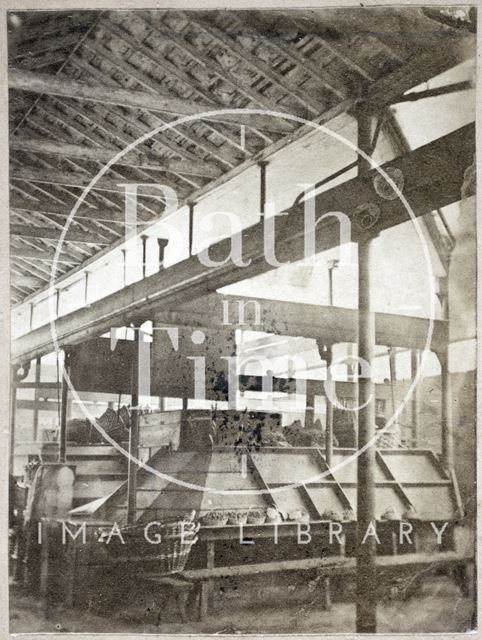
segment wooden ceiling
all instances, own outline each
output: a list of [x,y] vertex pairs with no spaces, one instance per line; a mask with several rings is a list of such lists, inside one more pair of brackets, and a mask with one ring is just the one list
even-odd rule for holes
[[[66,219],[83,189],[109,159],[142,135],[183,115],[221,108],[252,108],[280,111],[311,120],[330,113],[423,55],[443,60],[452,43],[467,31],[435,20],[418,9],[379,9],[326,9],[314,11],[150,11],[18,12],[9,16],[11,287],[13,304],[21,302],[47,285],[57,241]],[[86,198],[71,225],[56,273],[66,274],[124,235],[123,182],[159,182],[174,187],[181,201],[188,202],[250,160],[253,164],[267,148],[290,141],[295,125],[266,115],[241,119],[229,116],[193,121],[162,132],[139,146],[106,172]],[[145,222],[154,221],[162,212],[164,204],[155,195],[142,197],[138,216]],[[242,142],[240,124],[246,124],[246,135]]]

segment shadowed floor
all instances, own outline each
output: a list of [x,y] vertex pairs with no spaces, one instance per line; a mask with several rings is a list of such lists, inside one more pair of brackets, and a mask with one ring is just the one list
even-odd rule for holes
[[[205,622],[189,622],[185,624],[174,622],[161,622],[160,626],[155,626],[159,609],[151,604],[144,608],[129,609],[127,602],[119,603],[119,611],[107,617],[92,614],[91,612],[61,608],[56,609],[48,621],[44,617],[41,602],[22,593],[14,586],[11,590],[10,601],[10,633],[49,632],[156,633],[172,634],[181,633],[284,633],[288,632],[305,633],[335,633],[355,631],[355,606],[350,603],[335,603],[331,611],[320,610],[317,606],[297,605],[242,607],[236,608],[232,602],[212,614]],[[473,610],[472,598],[464,598],[452,582],[445,578],[433,578],[425,582],[418,595],[405,601],[396,600],[378,604],[378,632],[425,632],[440,633],[463,632],[470,629]]]

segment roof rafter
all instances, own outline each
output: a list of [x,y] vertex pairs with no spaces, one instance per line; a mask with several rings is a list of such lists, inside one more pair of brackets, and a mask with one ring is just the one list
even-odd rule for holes
[[226,33],[209,25],[205,25],[201,17],[195,17],[190,13],[182,11],[177,12],[202,31],[217,41],[234,55],[242,62],[252,67],[257,73],[266,77],[269,81],[294,99],[305,109],[313,115],[318,115],[327,107],[324,104],[308,96],[305,92],[294,87],[292,83],[288,82],[271,68],[271,66],[242,46],[233,38]]
[[[160,89],[155,82],[142,71],[133,67],[130,63],[112,56],[106,48],[96,44],[97,48],[102,50],[100,54],[103,60],[107,60],[111,65],[127,74],[154,94],[158,93]],[[220,149],[212,142],[202,136],[198,136],[196,142],[200,146],[211,155],[224,165],[230,168],[235,164],[233,159],[225,157]],[[211,129],[213,133],[221,137],[226,141],[226,137],[219,131],[210,127],[209,122],[202,122]],[[220,107],[214,102],[208,104],[210,111]],[[197,104],[193,100],[191,104]]]
[[[93,173],[92,166],[87,169],[83,166],[82,161],[70,159],[64,155],[64,160],[65,160],[72,165],[74,173],[79,172],[83,174],[85,178],[91,179]],[[69,121],[69,123],[64,123],[60,116],[49,111],[48,115],[58,120],[61,124],[65,124],[76,133],[82,135],[82,130],[75,124]],[[111,181],[117,176],[122,185],[126,180],[126,176],[123,173],[118,171],[115,167],[110,167],[109,172]],[[164,197],[159,197],[161,192],[154,188],[144,190],[142,195],[147,195],[156,200],[164,200]],[[139,203],[139,207],[145,209],[151,215],[157,216],[158,212],[154,210],[144,202],[140,201]],[[90,140],[92,143],[97,144],[96,140],[91,135],[84,133],[84,137]],[[55,131],[51,130],[49,126],[45,127],[45,122],[43,128],[45,130],[53,136],[55,136]],[[133,176],[128,178],[127,178],[127,182],[139,182],[138,177]],[[155,184],[153,177],[148,175],[142,179]],[[103,197],[105,201],[106,199],[110,204],[114,205],[111,194],[107,199],[104,195]],[[40,161],[36,157],[35,161],[36,165],[40,163],[45,166],[44,160]],[[180,186],[171,184],[168,186],[173,186],[182,193]],[[56,167],[49,167],[49,170],[53,170],[55,175],[57,172]],[[144,171],[140,172],[136,170],[139,175],[146,176]],[[97,163],[97,170],[100,171],[102,167]],[[36,119],[35,121],[31,115],[30,120],[31,122],[33,120],[36,125]],[[163,178],[163,182],[170,182],[164,178]],[[78,195],[71,194],[75,199]],[[100,191],[95,189],[94,193],[98,193]],[[71,186],[69,185],[62,185],[62,187]],[[109,178],[106,179],[108,182]]]
[[[167,59],[164,55],[158,56],[151,49],[134,37],[124,29],[119,27],[110,20],[103,19],[100,24],[118,38],[129,45],[134,53],[140,53],[156,65],[164,69],[167,73],[177,78],[193,91],[212,104],[213,108],[226,106],[213,98],[213,94],[208,88],[204,88],[198,81],[183,70]],[[208,125],[216,135],[223,137],[227,143],[242,151],[246,155],[250,155],[249,150],[240,146],[232,137],[232,132],[223,130],[223,125],[219,125],[215,127]]]
[[[241,77],[231,73],[230,70],[224,67],[213,58],[205,54],[199,49],[190,43],[182,32],[175,33],[170,30],[163,31],[148,18],[144,18],[151,28],[157,33],[175,44],[180,49],[188,55],[199,64],[206,67],[239,93],[245,96],[248,100],[252,101],[265,108],[277,111],[282,110],[280,106],[272,99],[260,93]],[[266,135],[254,129],[254,131],[266,139]]]
[[300,19],[295,17],[292,13],[281,12],[275,10],[275,13],[280,14],[283,19],[287,19],[307,36],[310,36],[322,47],[328,51],[336,58],[340,60],[344,65],[353,70],[361,77],[370,82],[374,81],[374,77],[361,65],[345,53],[340,51],[337,47],[333,45],[317,33],[312,24],[304,24]]
[[310,61],[308,57],[300,53],[297,49],[281,39],[267,36],[253,26],[254,21],[253,16],[244,12],[234,11],[230,13],[230,17],[234,16],[240,27],[250,35],[267,42],[268,46],[277,51],[283,56],[289,59],[299,66],[308,71],[312,77],[318,80],[322,85],[339,98],[344,99],[347,97],[346,89],[340,89],[340,81],[334,77],[321,66],[317,67],[314,62]]
[[[164,141],[157,141],[168,146],[173,150],[174,144],[168,140],[168,134],[174,134],[183,138],[196,148],[201,150],[208,156],[210,155],[217,159],[218,155],[218,149],[213,148],[210,142],[202,138],[188,128],[188,123],[171,128],[167,127],[162,133]],[[76,56],[69,61],[74,66],[83,70],[91,75],[95,75],[101,82],[110,82],[104,73],[100,71],[94,66],[83,59]],[[146,109],[142,110],[158,120],[158,126],[168,125],[170,120],[165,118],[160,118],[158,113]],[[122,117],[120,114],[116,113],[117,117]]]

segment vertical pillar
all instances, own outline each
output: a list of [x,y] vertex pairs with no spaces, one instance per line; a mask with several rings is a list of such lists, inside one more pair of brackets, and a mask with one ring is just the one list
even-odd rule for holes
[[11,475],[14,470],[14,460],[15,438],[16,414],[17,386],[20,382],[26,378],[30,369],[30,360],[25,365],[19,366],[15,366],[11,368],[10,389],[10,433],[9,468]]
[[[333,405],[330,399],[325,395],[326,407],[326,418],[325,441],[325,455],[327,464],[331,468],[333,460],[334,433],[333,432]],[[332,361],[332,345],[329,345],[325,356],[325,360],[327,369],[327,381],[331,381],[331,371],[330,369]]]
[[41,357],[36,358],[35,377],[34,401],[33,418],[33,441],[37,443],[38,437],[39,408],[38,406],[39,394],[38,392],[41,379]]
[[[412,446],[416,448],[418,445],[418,439],[419,403],[420,398],[418,384],[414,388],[411,401],[411,410],[412,432]],[[411,370],[412,380],[415,379],[420,363],[419,353],[417,349],[411,349]]]
[[315,402],[315,393],[316,381],[312,380],[306,380],[306,395],[305,418],[305,422],[304,427],[307,429],[312,429],[314,424]]
[[137,461],[139,457],[139,424],[138,420],[139,402],[139,359],[140,331],[140,327],[134,327],[134,343],[132,367],[131,388],[131,409],[129,439],[128,481],[127,484],[127,520],[128,524],[133,524],[137,518]]
[[262,161],[258,163],[260,168],[260,212],[262,216],[265,214],[266,200],[266,173],[267,161]]
[[443,318],[448,320],[449,315],[448,296],[448,274],[450,263],[448,260],[447,267],[447,275],[442,277],[436,277],[436,287],[437,289],[436,294],[439,299],[441,307],[441,314]]
[[64,358],[62,382],[61,399],[60,437],[59,438],[59,462],[64,463],[66,462],[67,423],[67,415],[68,393],[68,386],[66,377],[70,372],[70,352],[66,349],[64,349]]
[[[356,632],[361,633],[376,633],[376,548],[374,536],[370,536],[362,543],[366,531],[369,525],[375,522],[375,446],[370,446],[357,456],[357,517]],[[362,231],[358,243],[358,356],[370,365],[373,361],[375,341],[375,324],[374,315],[370,308],[370,270],[371,238]],[[371,377],[359,377],[358,385],[359,393],[358,406],[364,406],[358,413],[358,450],[362,449],[375,437],[375,404],[374,400],[375,386]],[[371,116],[362,108],[357,112],[358,130],[358,148],[368,154],[371,147]],[[358,171],[360,176],[365,176],[369,168],[368,162],[359,155],[358,160]]]
[[[333,427],[333,405],[329,397],[325,395],[326,409],[325,449],[325,456],[327,464],[331,468],[333,460],[333,444],[334,440]],[[336,259],[328,261],[329,294],[328,299],[328,305],[333,306],[334,299],[333,272],[340,262]],[[327,351],[325,356],[325,360],[327,369],[327,383],[329,383],[331,379],[331,372],[330,368],[332,363],[332,345],[328,345]]]
[[190,202],[188,203],[189,215],[189,236],[188,234],[189,242],[189,255],[192,256],[193,254],[193,228],[194,210],[195,204],[194,202]]
[[[441,437],[442,461],[447,470],[452,471],[454,466],[453,424],[452,423],[452,400],[451,385],[449,367],[448,346],[444,351],[437,354],[441,365]],[[449,316],[448,282],[450,266],[450,259],[446,269],[447,275],[437,279],[438,290],[437,293],[441,305],[442,317],[448,320]]]
[[159,272],[164,266],[164,259],[165,249],[168,243],[168,240],[164,238],[158,238],[157,241],[158,241],[159,257]]
[[452,416],[452,399],[450,375],[448,363],[448,350],[438,354],[441,367],[441,397],[442,405],[441,409],[442,445],[442,460],[444,465],[447,470],[452,471],[454,467],[453,423]]
[[392,409],[392,416],[395,412],[396,406],[395,392],[396,376],[396,351],[394,347],[389,347],[388,350],[389,361],[390,381],[390,386]]
[[127,284],[127,258],[126,253],[127,253],[125,249],[121,249],[122,255],[122,259],[123,279],[123,286],[124,288]]
[[88,306],[88,291],[89,275],[89,271],[85,269],[84,276],[85,274],[84,287],[84,306]]
[[337,267],[339,263],[339,259],[335,259],[328,261],[328,275],[329,281],[328,302],[329,306],[333,306],[334,302],[334,298],[333,275],[333,270]]
[[147,241],[148,237],[144,235],[141,236],[142,246],[142,278],[146,278],[146,272],[147,252]]

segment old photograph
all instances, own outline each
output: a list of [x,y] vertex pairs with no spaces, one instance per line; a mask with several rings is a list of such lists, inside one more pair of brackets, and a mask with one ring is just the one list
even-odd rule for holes
[[126,7],[119,6],[11,6],[3,14],[8,50],[8,113],[3,114],[8,142],[8,204],[3,214],[9,225],[10,321],[9,397],[4,397],[5,432],[8,436],[8,604],[10,633],[166,635],[301,634],[468,634],[477,629],[476,478],[477,262],[476,169],[477,7],[466,5],[325,6],[321,3],[207,7],[203,2]]

